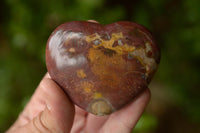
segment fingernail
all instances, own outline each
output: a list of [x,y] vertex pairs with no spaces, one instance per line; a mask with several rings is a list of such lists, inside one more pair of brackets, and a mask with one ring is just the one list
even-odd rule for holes
[[88,20],[88,22],[96,23],[100,23],[98,21],[94,20]]

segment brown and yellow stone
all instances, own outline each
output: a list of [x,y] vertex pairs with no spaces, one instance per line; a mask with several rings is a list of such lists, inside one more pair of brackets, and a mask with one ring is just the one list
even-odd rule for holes
[[130,102],[136,97],[145,89],[146,89],[157,69],[160,59],[160,51],[151,34],[147,29],[140,25],[132,22],[125,21],[113,23],[106,26],[96,23],[81,21],[71,21],[63,24],[56,28],[48,40],[46,50],[46,63],[48,71],[53,80],[57,82],[69,96],[74,103],[80,107],[96,115],[106,115],[118,110]]

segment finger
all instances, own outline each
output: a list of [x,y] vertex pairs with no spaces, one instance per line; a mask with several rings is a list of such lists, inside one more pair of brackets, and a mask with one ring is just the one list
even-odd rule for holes
[[[42,130],[46,131],[59,132],[69,132],[71,129],[73,121],[74,115],[74,107],[73,105],[61,88],[53,81],[50,79],[44,79],[40,84],[38,88],[39,90],[39,92],[35,94],[41,95],[39,96],[42,97],[43,97],[46,107],[42,114],[37,115],[27,126],[35,130],[39,129],[40,130],[43,132]],[[44,94],[42,95],[39,94]],[[35,121],[35,125],[34,123]]]
[[130,133],[131,131],[134,127],[141,116],[150,99],[150,93],[149,89],[146,89],[140,96],[127,106],[116,112],[110,115],[109,119],[106,122],[102,128],[103,132],[107,132],[122,133]]
[[96,132],[100,129],[102,128],[102,127],[109,117],[108,115],[104,116],[97,116],[92,114],[88,114],[87,121],[87,125],[85,127],[85,131],[86,133],[89,132],[95,133]]
[[82,117],[86,117],[88,113],[89,112],[87,112],[81,108],[76,105],[75,106],[75,114]]
[[88,20],[88,22],[96,23],[100,23],[98,21],[94,20]]
[[[18,132],[28,132],[26,133],[33,132],[41,132],[45,133],[50,132],[56,132],[54,133],[61,132],[66,132],[66,133],[70,132],[72,125],[74,117],[74,106],[68,98],[66,94],[64,92],[54,81],[49,78],[46,78],[46,75],[36,90],[36,91],[22,114],[22,116],[29,117],[30,121],[26,124],[21,127],[21,128],[17,129]],[[37,108],[34,107],[38,105],[39,107]]]
[[80,133],[80,131],[82,131],[85,126],[86,122],[87,115],[88,113],[79,107],[75,105],[75,114],[73,126],[71,130],[71,133]]

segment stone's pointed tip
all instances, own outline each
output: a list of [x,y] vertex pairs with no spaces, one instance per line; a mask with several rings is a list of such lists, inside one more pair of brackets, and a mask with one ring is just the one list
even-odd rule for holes
[[90,112],[95,115],[100,116],[108,115],[112,113],[113,112],[113,108],[111,106],[106,100],[102,99],[99,99],[95,100],[89,105],[88,112]]

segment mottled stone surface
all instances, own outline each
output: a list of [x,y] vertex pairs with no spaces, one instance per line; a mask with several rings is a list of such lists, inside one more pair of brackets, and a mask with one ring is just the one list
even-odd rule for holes
[[123,21],[110,24],[105,26],[100,24],[82,21],[71,21],[63,24],[56,28],[48,40],[46,50],[46,63],[48,71],[53,80],[57,82],[69,96],[73,102],[82,108],[96,115],[104,115],[109,114],[121,108],[131,101],[143,91],[148,85],[158,66],[160,58],[160,52],[158,47],[153,39],[151,34],[147,29],[140,25],[132,22]]

